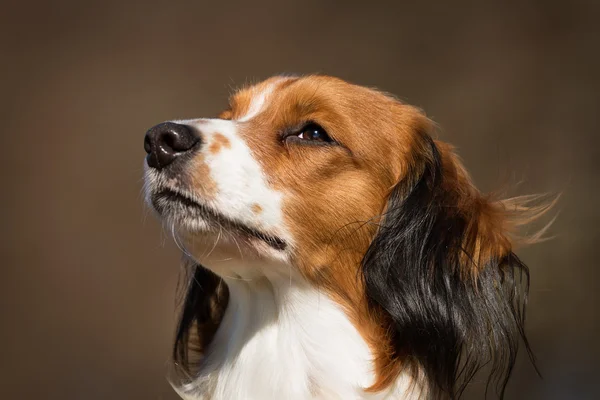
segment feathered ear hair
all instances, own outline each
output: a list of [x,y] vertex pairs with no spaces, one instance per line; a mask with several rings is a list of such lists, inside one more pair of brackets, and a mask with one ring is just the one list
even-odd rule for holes
[[520,338],[523,342],[534,367],[535,361],[524,331],[525,311],[529,282],[529,270],[513,252],[513,227],[538,218],[554,204],[534,206],[534,196],[494,202],[476,190],[457,157],[448,145],[433,141],[428,135],[422,134],[412,169],[392,191],[378,231],[362,261],[362,271],[370,306],[374,312],[383,312],[388,318],[396,359],[416,377],[424,381],[429,398],[459,398],[470,380],[479,369],[487,365],[491,367],[486,389],[493,383],[501,399],[515,362]]
[[200,265],[188,261],[184,261],[187,274],[185,275],[183,291],[184,295],[181,307],[179,323],[177,328],[172,357],[174,362],[176,377],[183,384],[192,381],[197,362],[202,356],[204,351],[213,338],[222,320],[229,298],[229,292],[227,286],[220,277]]

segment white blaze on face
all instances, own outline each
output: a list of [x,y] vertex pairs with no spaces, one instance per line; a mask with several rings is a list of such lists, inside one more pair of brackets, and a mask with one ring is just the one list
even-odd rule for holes
[[[268,99],[272,94],[277,82],[275,82],[270,84],[265,88],[261,91],[255,94],[252,99],[246,114],[236,120],[239,122],[246,122],[250,120],[260,113],[263,109]],[[285,78],[280,79],[285,81]]]

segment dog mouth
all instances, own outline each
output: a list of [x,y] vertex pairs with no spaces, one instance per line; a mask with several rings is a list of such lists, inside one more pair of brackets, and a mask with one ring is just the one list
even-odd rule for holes
[[[232,232],[236,232],[260,240],[276,250],[286,250],[287,244],[282,238],[267,234],[238,221],[231,219],[183,194],[170,189],[164,189],[151,195],[151,200],[152,204],[158,213],[162,215],[169,214],[175,214],[177,219],[201,218],[217,228],[222,228]],[[185,217],[181,216],[181,211],[185,213]]]

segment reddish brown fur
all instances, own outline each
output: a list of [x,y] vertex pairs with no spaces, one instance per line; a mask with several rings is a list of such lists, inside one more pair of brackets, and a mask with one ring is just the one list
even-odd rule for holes
[[189,169],[190,173],[190,180],[192,185],[198,194],[208,199],[210,199],[214,197],[217,191],[217,186],[210,176],[210,169],[206,163],[203,156],[199,156],[192,160],[193,166]]
[[229,140],[223,135],[219,133],[215,133],[212,140],[211,144],[209,148],[210,153],[214,155],[218,153],[223,147],[226,148],[231,148],[231,144]]

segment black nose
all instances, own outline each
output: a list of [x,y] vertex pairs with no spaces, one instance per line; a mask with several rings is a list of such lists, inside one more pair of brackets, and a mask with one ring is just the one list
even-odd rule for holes
[[147,153],[147,161],[149,166],[157,169],[161,169],[169,165],[179,156],[191,150],[200,139],[189,126],[179,124],[170,122],[166,122],[155,126],[148,130],[145,136],[144,143],[144,148]]

